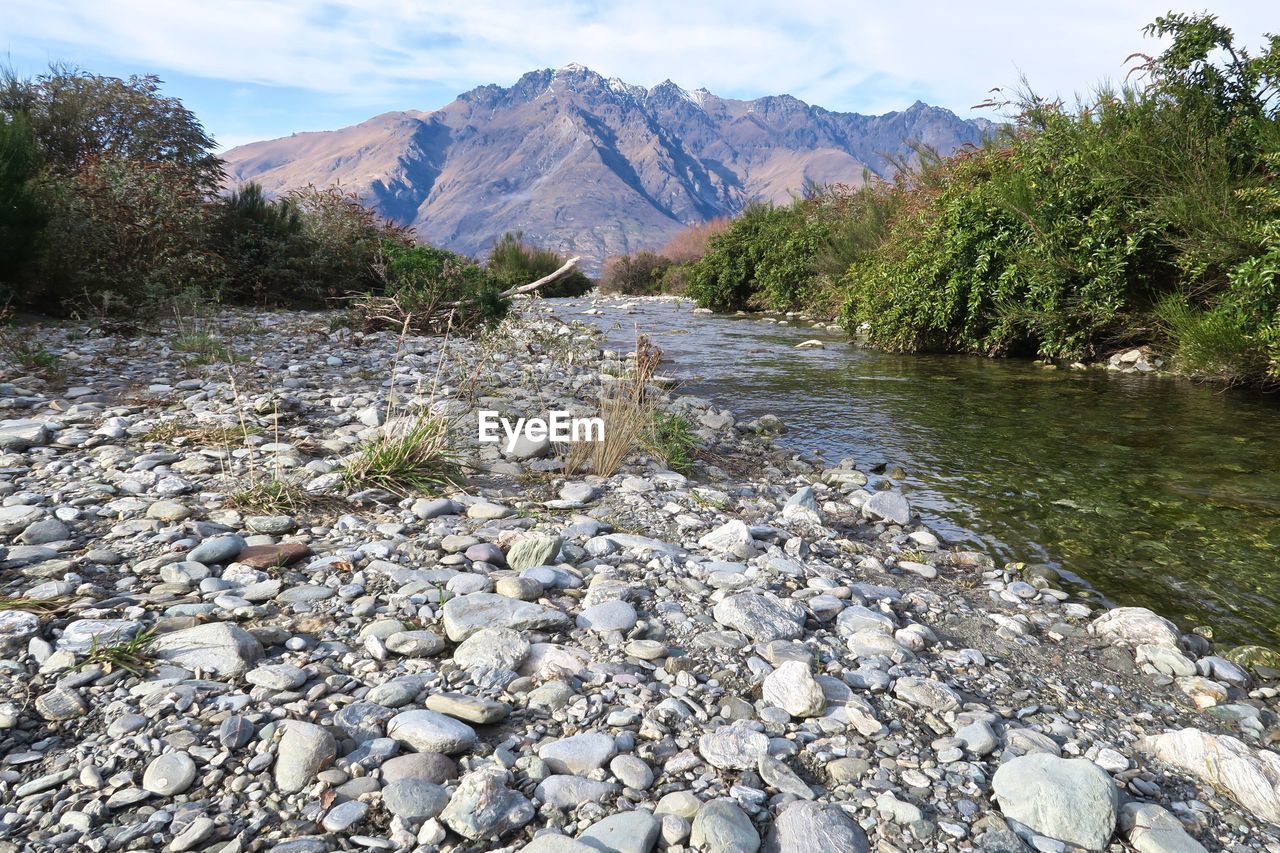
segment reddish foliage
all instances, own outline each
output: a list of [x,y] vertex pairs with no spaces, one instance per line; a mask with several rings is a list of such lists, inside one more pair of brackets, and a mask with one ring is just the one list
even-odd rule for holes
[[708,244],[711,238],[723,232],[729,227],[731,219],[727,217],[721,217],[687,226],[672,237],[669,242],[657,253],[678,264],[696,261],[706,253]]

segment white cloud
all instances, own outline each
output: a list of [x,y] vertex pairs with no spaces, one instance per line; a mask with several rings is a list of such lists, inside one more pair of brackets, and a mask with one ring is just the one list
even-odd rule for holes
[[[352,101],[398,99],[406,107],[433,108],[412,98],[427,83],[464,90],[485,82],[508,84],[525,71],[576,61],[629,82],[652,85],[669,76],[686,87],[747,96],[786,92],[830,108],[880,111],[901,107],[916,96],[963,112],[993,86],[1015,84],[1023,72],[1041,92],[1069,95],[1103,78],[1122,79],[1126,54],[1154,46],[1141,38],[1140,27],[1168,9],[1171,0],[1079,0],[1067,5],[1005,0],[972,4],[927,0],[908,4],[876,2],[703,2],[594,3],[565,0],[474,0],[465,4],[400,0],[335,0],[319,6],[307,0],[225,0],[215,3],[168,0],[44,0],[34,15],[29,2],[0,0],[10,46],[27,43],[39,50],[65,45],[140,65],[236,83],[300,87]],[[1274,18],[1270,2],[1218,0],[1218,15],[1253,44]]]

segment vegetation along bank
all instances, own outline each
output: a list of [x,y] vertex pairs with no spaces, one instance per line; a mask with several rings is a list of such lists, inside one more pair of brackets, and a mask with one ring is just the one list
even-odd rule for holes
[[1280,42],[1273,36],[1256,54],[1234,43],[1232,32],[1213,17],[1170,14],[1153,22],[1147,33],[1171,38],[1166,49],[1154,58],[1138,58],[1123,88],[1099,88],[1088,101],[1071,105],[1022,92],[1009,101],[1018,114],[980,146],[943,159],[924,151],[890,183],[815,188],[789,206],[754,205],[740,216],[678,239],[680,254],[642,254],[616,260],[607,269],[603,286],[612,292],[684,292],[715,310],[796,310],[839,319],[850,332],[877,346],[900,351],[946,351],[1083,361],[1147,343],[1172,356],[1172,366],[1184,374],[1231,383],[1273,384],[1280,376],[1280,189]]

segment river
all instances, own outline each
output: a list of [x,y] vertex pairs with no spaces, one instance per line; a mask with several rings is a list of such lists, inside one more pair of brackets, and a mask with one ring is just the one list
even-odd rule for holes
[[[1147,606],[1189,628],[1208,626],[1219,643],[1280,643],[1280,399],[1238,390],[1224,391],[1174,378],[1121,375],[1104,371],[1050,370],[1027,361],[944,355],[892,355],[850,344],[841,333],[750,318],[691,313],[691,304],[656,300],[600,301],[593,316],[591,300],[549,300],[561,318],[585,321],[605,330],[610,347],[632,349],[637,331],[650,335],[664,350],[663,373],[681,379],[680,393],[701,396],[748,418],[771,412],[790,427],[779,443],[806,454],[819,453],[830,465],[851,456],[862,470],[900,467],[905,475],[894,480],[931,528],[954,544],[983,549],[1001,561],[1044,562],[1077,577],[1115,603]],[[814,337],[825,342],[823,349],[795,349],[797,343]]]

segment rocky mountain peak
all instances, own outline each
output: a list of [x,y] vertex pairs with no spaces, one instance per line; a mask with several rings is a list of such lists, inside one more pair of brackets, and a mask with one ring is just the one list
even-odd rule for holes
[[922,142],[944,153],[978,141],[989,123],[962,120],[949,111],[917,102],[903,111],[874,116],[827,111],[786,94],[743,100],[718,97],[704,88],[687,89],[669,79],[649,88],[604,76],[582,64],[526,72],[510,86],[483,84],[433,112],[406,111],[384,114],[352,127],[248,144],[224,154],[232,186],[252,179],[274,194],[305,184],[326,185],[337,181],[357,191],[383,214],[415,228],[422,239],[470,254],[484,254],[504,231],[520,230],[537,243],[599,263],[611,254],[658,247],[683,226],[734,212],[752,200],[789,201],[806,183],[859,183],[867,172],[888,178],[898,158],[911,158],[914,143]]

